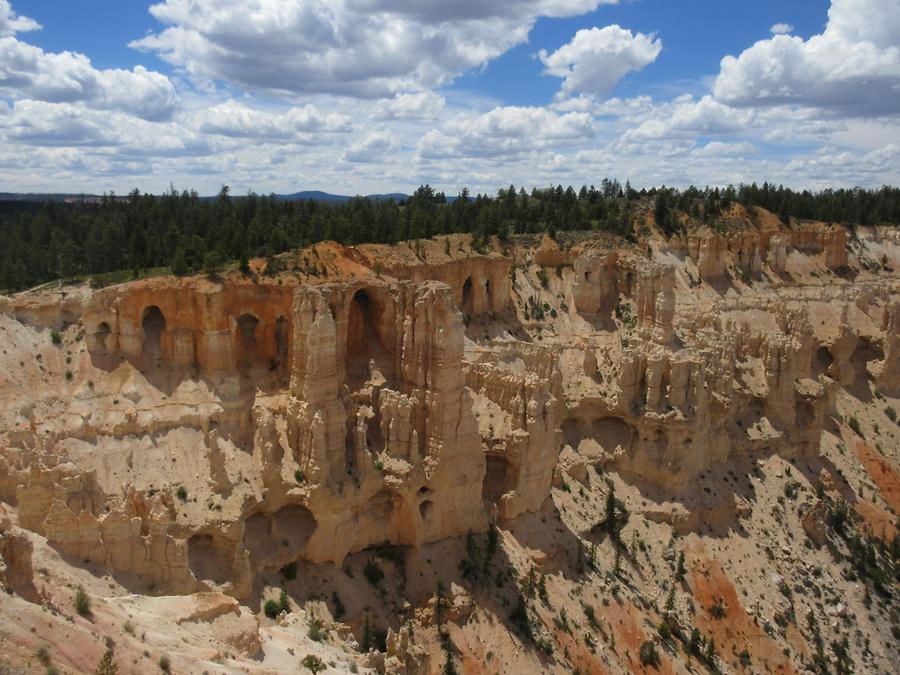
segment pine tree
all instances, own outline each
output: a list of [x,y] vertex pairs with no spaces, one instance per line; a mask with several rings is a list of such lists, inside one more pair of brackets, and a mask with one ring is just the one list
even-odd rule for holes
[[685,576],[686,571],[685,566],[685,556],[683,551],[680,551],[678,556],[675,574],[675,580],[679,582],[683,581]]
[[189,271],[188,262],[187,264],[185,251],[183,247],[179,247],[176,251],[171,262],[171,267],[172,273],[178,276],[185,276]]
[[714,638],[710,637],[707,643],[706,649],[704,657],[707,663],[711,665],[715,663],[716,657],[716,651]]
[[619,535],[619,531],[615,491],[614,485],[609,482],[609,491],[606,502],[605,517],[605,527],[611,539],[618,543]]

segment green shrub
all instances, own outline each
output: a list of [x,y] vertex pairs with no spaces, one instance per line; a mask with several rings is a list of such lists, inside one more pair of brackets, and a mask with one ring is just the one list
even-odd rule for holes
[[273,599],[270,599],[265,602],[264,607],[264,611],[265,615],[271,619],[277,618],[281,608],[281,606],[279,602]]
[[295,479],[298,483],[302,483],[306,480],[304,472],[300,469],[297,469],[294,475]]
[[179,500],[183,502],[187,500],[188,494],[186,489],[183,485],[178,487],[176,491],[176,495]]
[[680,551],[677,559],[677,563],[676,567],[675,576],[676,581],[680,582],[684,580],[686,572],[685,563],[685,556],[683,551]]
[[384,577],[384,573],[378,565],[373,560],[369,560],[365,566],[363,571],[366,579],[371,585],[376,586],[380,584]]
[[75,595],[74,602],[74,606],[79,615],[84,616],[90,615],[91,611],[91,604],[89,598],[82,588],[78,588]]
[[169,657],[164,654],[160,656],[158,663],[160,670],[167,673],[171,672],[171,663]]
[[113,653],[111,649],[107,649],[97,666],[94,672],[94,675],[118,675],[118,665],[113,660]]
[[67,381],[71,381],[73,378],[73,374],[72,370],[68,369],[67,369],[64,374],[65,378]]
[[669,642],[672,636],[671,629],[666,621],[663,621],[658,624],[657,629],[659,634],[661,638],[664,642]]
[[898,417],[896,411],[892,406],[887,406],[884,411],[886,416],[893,422],[897,422]]
[[657,651],[655,643],[651,640],[647,640],[641,644],[639,652],[641,664],[645,666],[657,667],[659,664],[659,655]]
[[710,606],[708,611],[713,617],[717,619],[723,619],[726,615],[726,611],[723,604],[721,600],[717,600],[714,604]]
[[320,642],[324,639],[323,626],[322,622],[318,618],[313,618],[309,624],[308,637],[315,642]]
[[51,340],[54,345],[60,345],[62,342],[62,336],[58,330],[51,330]]
[[319,658],[311,654],[304,657],[300,664],[315,675],[320,672],[326,670],[326,665]]
[[848,425],[854,433],[861,437],[864,437],[858,420],[855,416],[851,416],[848,421]]

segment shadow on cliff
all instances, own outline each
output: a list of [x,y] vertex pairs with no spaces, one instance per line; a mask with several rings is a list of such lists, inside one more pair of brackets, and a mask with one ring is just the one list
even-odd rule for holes
[[741,522],[741,518],[749,515],[749,510],[757,499],[756,490],[751,476],[760,477],[757,457],[742,457],[724,465],[712,467],[703,472],[686,489],[674,490],[665,488],[634,473],[621,470],[615,471],[622,481],[638,491],[643,505],[639,512],[650,521],[669,524],[675,533],[681,535],[692,533],[719,538],[723,538],[735,533],[743,537],[750,537]]
[[552,497],[547,497],[540,511],[532,513],[524,513],[503,525],[522,547],[542,552],[540,570],[545,573],[557,573],[571,581],[579,580],[585,573],[583,560],[579,564],[579,556],[584,554],[584,548],[580,538],[563,520],[560,512]]
[[463,626],[476,608],[518,636],[527,650],[542,664],[556,663],[537,646],[537,620],[528,608],[539,602],[537,584],[539,574],[550,570],[536,567],[530,595],[524,590],[528,584],[516,577],[515,567],[503,543],[504,537],[513,536],[509,531],[495,530],[494,535],[472,534],[427,544],[421,548],[384,545],[349,555],[340,567],[328,563],[318,564],[301,561],[280,570],[258,574],[250,604],[262,608],[266,599],[278,596],[272,588],[284,587],[294,605],[300,605],[317,618],[324,619],[323,612],[348,625],[361,647],[368,646],[384,652],[388,629],[396,633],[415,615],[425,626],[439,627],[434,605],[439,591],[445,597],[446,607],[442,614],[443,623]]
[[[258,396],[269,396],[287,392],[289,383],[279,363],[240,363],[234,370],[207,376],[195,366],[176,368],[159,357],[148,355],[136,358],[130,358],[117,354],[94,351],[89,354],[94,367],[109,373],[122,369],[132,369],[143,381],[138,380],[137,395],[144,383],[167,399],[175,397],[174,403],[178,403],[177,391],[188,382],[209,392],[211,400],[219,403],[224,410],[222,417],[209,420],[219,429],[221,437],[250,453],[254,431],[252,411]],[[124,377],[113,378],[120,385],[133,381],[133,376],[123,373]],[[188,400],[182,401],[185,405],[195,405],[196,401],[192,395]],[[136,402],[141,399],[131,399]]]
[[[746,539],[751,536],[740,521],[750,516],[753,508],[770,508],[774,506],[760,502],[754,480],[760,481],[768,477],[760,462],[778,453],[774,450],[770,452],[753,453],[710,468],[700,473],[687,489],[676,491],[668,490],[633,473],[617,471],[623,482],[637,489],[645,505],[641,512],[649,520],[670,525],[678,536],[693,533],[715,538],[725,538],[735,533]],[[789,465],[782,474],[775,476],[785,482],[785,492],[776,498],[787,510],[797,497],[791,486],[794,479],[804,479],[808,488],[814,492],[820,487],[823,470],[832,477],[833,486],[849,504],[856,501],[855,493],[840,471],[831,460],[822,455],[785,458]]]
[[486,342],[511,336],[523,342],[532,343],[532,337],[513,309],[507,309],[501,312],[495,312],[479,315],[470,315],[464,314],[465,330],[466,337],[476,343]]

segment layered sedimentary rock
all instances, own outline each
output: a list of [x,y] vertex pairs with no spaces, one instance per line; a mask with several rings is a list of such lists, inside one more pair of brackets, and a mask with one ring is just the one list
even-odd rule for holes
[[[220,284],[202,280],[137,283],[96,292],[84,302],[85,359],[99,372],[139,375],[154,384],[150,389],[121,382],[112,413],[97,414],[86,410],[66,417],[39,436],[24,431],[23,441],[55,452],[56,463],[37,462],[26,447],[6,455],[5,498],[18,502],[22,526],[42,534],[64,554],[160,583],[173,592],[190,592],[208,583],[242,597],[255,571],[300,559],[340,562],[348,553],[384,543],[411,546],[486,528],[489,514],[481,499],[485,462],[463,373],[463,321],[451,288],[439,282],[380,281],[374,277],[364,284]],[[132,437],[171,447],[172,461],[201,469],[195,477],[160,469],[159,480],[168,475],[186,486],[180,497],[173,488],[105,493],[93,471],[81,471],[64,459],[66,449]],[[220,515],[179,511],[188,496],[225,503]],[[140,482],[129,452],[124,483]],[[92,382],[82,389],[86,397],[98,396]],[[235,484],[249,470],[254,480]],[[205,447],[198,453],[190,444],[199,441]]]
[[462,355],[462,322],[448,286],[432,282],[394,286],[325,286],[299,292],[295,301],[294,368],[288,426],[289,448],[308,480],[315,484],[308,500],[318,522],[317,533],[310,539],[308,554],[312,559],[340,559],[349,552],[384,542],[417,546],[427,541],[485,528],[486,521],[479,494],[485,465],[460,367]]
[[[39,534],[62,554],[181,593],[211,588],[245,598],[259,575],[298,560],[340,564],[349,554],[385,544],[417,548],[542,509],[553,485],[586,478],[586,466],[610,467],[663,489],[685,490],[710,467],[768,454],[805,458],[816,453],[839,386],[852,387],[872,376],[885,391],[898,386],[900,354],[896,286],[891,280],[845,285],[833,271],[851,264],[857,274],[896,259],[896,241],[866,233],[857,245],[872,253],[848,258],[847,231],[826,225],[780,228],[771,224],[728,237],[703,229],[652,250],[599,240],[506,243],[481,256],[461,240],[437,239],[426,246],[326,248],[330,274],[149,280],[93,291],[86,288],[2,300],[0,314],[4,354],[0,498],[16,506],[20,526]],[[725,295],[713,285],[736,270],[765,285],[765,273],[806,275],[806,284],[769,294]],[[50,327],[64,330],[62,345],[50,342]]]
[[486,463],[482,494],[495,507],[500,518],[510,519],[524,512],[538,510],[549,492],[556,465],[557,453],[547,448],[559,448],[560,436],[559,425],[563,416],[564,404],[562,400],[561,377],[556,357],[551,351],[522,344],[512,344],[480,357],[467,371],[466,382],[476,396],[485,399],[488,405],[479,408],[481,416],[489,420],[481,425]]
[[748,232],[742,229],[728,234],[721,234],[711,230],[701,230],[686,237],[686,250],[696,266],[700,279],[709,282],[717,282],[726,278],[728,268],[732,267],[752,277],[761,273],[765,264],[779,275],[786,271],[788,258],[791,252],[795,251],[805,256],[818,256],[826,268],[836,270],[846,267],[848,263],[848,235],[844,227],[797,224],[795,228],[785,230],[762,226]]
[[[510,305],[509,273],[511,265],[509,258],[490,253],[476,256],[466,255],[455,257],[448,244],[446,251],[438,252],[439,260],[402,260],[383,268],[385,272],[397,278],[417,282],[432,280],[443,282],[453,289],[455,305],[467,316],[472,317],[487,314],[504,312]],[[366,261],[373,265],[378,264],[380,270],[384,263],[375,259]]]
[[635,306],[637,326],[642,336],[663,344],[669,343],[673,335],[673,322],[675,307],[674,285],[676,272],[671,266],[655,263],[628,255],[612,252],[604,254],[590,253],[577,257],[574,263],[574,279],[572,294],[576,309],[585,316],[610,325],[611,316],[620,306],[620,300],[626,297]]
[[883,353],[883,359],[878,377],[879,387],[889,391],[895,391],[900,390],[900,303],[893,303],[886,312],[883,323],[885,338]]

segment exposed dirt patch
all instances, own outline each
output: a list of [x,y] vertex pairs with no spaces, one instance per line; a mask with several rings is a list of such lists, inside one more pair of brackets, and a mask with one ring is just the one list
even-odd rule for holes
[[[718,561],[708,558],[702,544],[693,547],[694,562],[690,570],[690,583],[698,609],[696,620],[698,629],[715,640],[718,652],[725,660],[730,661],[733,654],[739,654],[745,649],[751,654],[752,662],[747,672],[760,672],[764,670],[779,673],[793,673],[797,672],[779,647],[754,620],[742,604],[733,583]],[[722,607],[725,615],[716,618],[709,610],[715,605]]]
[[890,462],[874,449],[861,440],[857,440],[855,444],[855,451],[859,459],[872,479],[878,487],[882,497],[888,505],[896,511],[900,512],[900,473]]
[[875,535],[888,542],[892,541],[899,531],[896,524],[896,516],[866,500],[860,500],[853,505],[857,512],[864,520],[866,529],[869,529]]

